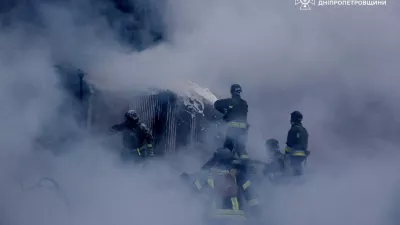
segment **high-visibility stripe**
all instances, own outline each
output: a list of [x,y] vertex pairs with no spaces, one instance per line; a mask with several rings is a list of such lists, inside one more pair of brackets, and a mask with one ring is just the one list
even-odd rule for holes
[[226,218],[233,219],[236,221],[241,220],[246,221],[247,219],[245,216],[245,215],[244,211],[240,210],[215,210],[211,212],[209,216],[214,219],[222,218]]
[[141,154],[140,148],[137,148],[138,155],[140,156]]
[[236,211],[237,210],[239,210],[239,205],[237,197],[232,197],[231,200],[232,205],[232,209]]
[[201,190],[202,187],[198,179],[197,181],[196,179],[195,184],[198,190]]
[[306,155],[304,151],[294,151],[292,154],[292,156],[306,156]]
[[228,122],[228,126],[236,128],[247,128],[247,124],[245,123],[239,122],[235,122],[231,121],[233,122]]
[[240,158],[244,159],[248,159],[250,157],[246,154],[242,154],[241,156],[240,154]]
[[214,215],[215,214],[224,215],[245,215],[244,211],[242,210],[238,210],[222,209],[216,209],[218,210],[213,210]]
[[243,190],[245,190],[252,184],[250,183],[252,182],[249,181],[245,182],[242,186]]
[[210,187],[213,188],[214,188],[214,180],[210,178],[207,180],[207,181]]
[[152,148],[154,146],[151,144],[147,144],[147,147]]
[[291,148],[287,147],[285,148],[285,152],[289,153],[290,152],[292,151]]

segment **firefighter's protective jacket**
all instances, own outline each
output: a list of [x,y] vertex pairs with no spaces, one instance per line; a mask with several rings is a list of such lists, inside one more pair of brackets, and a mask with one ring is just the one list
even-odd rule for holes
[[285,149],[285,154],[290,154],[294,156],[306,156],[308,151],[308,133],[301,123],[293,123],[291,127],[289,131],[288,131],[286,144],[287,146]]
[[239,96],[235,97],[217,100],[214,104],[214,108],[225,116],[222,118],[227,122],[238,122],[247,123],[248,106],[247,102],[240,97]]
[[194,183],[197,191],[205,193],[209,200],[210,208],[208,215],[209,218],[233,217],[236,219],[246,219],[247,214],[244,213],[245,206],[248,207],[250,214],[253,208],[258,208],[259,202],[253,190],[251,182],[244,173],[231,167],[229,168],[213,167],[208,172],[198,176]]
[[112,130],[115,131],[122,132],[123,134],[123,144],[125,148],[132,150],[136,150],[139,155],[144,154],[144,151],[147,150],[149,151],[150,155],[154,154],[153,149],[153,139],[154,139],[149,128],[143,123],[139,123],[135,126],[133,127],[128,124],[130,123],[125,122],[123,123],[112,126]]

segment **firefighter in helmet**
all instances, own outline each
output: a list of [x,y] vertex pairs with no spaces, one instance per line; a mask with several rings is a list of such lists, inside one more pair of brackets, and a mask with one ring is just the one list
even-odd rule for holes
[[[253,186],[247,175],[246,171],[242,168],[246,167],[246,163],[242,163],[243,160],[237,160],[229,149],[223,147],[218,149],[217,149],[213,156],[214,160],[214,163],[212,167],[204,173],[200,173],[192,180],[196,191],[206,194],[208,205],[209,203],[208,211],[206,218],[209,224],[227,224],[244,222],[249,218],[257,219],[260,215],[260,207],[258,199],[254,191]],[[181,176],[189,181],[189,175],[185,173]]]
[[303,115],[299,111],[295,111],[291,113],[290,119],[291,127],[289,131],[288,130],[285,152],[285,158],[289,160],[291,169],[292,169],[293,175],[297,176],[302,175],[303,171],[303,163],[310,153],[308,149],[308,132],[306,128],[302,125]]
[[135,110],[130,110],[125,113],[125,121],[119,124],[114,125],[110,128],[112,132],[123,132],[123,145],[125,149],[122,153],[122,156],[124,159],[131,158],[135,159],[136,161],[142,159],[146,157],[150,157],[154,156],[153,143],[153,137],[151,132],[145,124],[141,122],[139,116]]
[[228,127],[224,144],[224,148],[228,148],[236,153],[240,158],[248,158],[246,147],[248,131],[249,126],[247,122],[248,106],[247,102],[241,98],[242,87],[238,84],[233,84],[230,89],[231,97],[232,98],[228,98],[217,100],[214,104],[215,109],[221,113],[224,114],[223,119],[227,123]]

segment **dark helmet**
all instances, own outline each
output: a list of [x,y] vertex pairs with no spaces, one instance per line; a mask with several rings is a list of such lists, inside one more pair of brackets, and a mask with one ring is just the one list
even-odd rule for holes
[[291,117],[290,121],[293,122],[301,122],[303,120],[303,116],[302,113],[299,112],[299,111],[295,111],[291,113]]
[[135,110],[131,109],[132,110],[128,110],[125,114],[125,119],[128,121],[133,121],[135,122],[139,120],[139,118],[137,112]]
[[216,161],[217,162],[221,164],[227,164],[231,163],[234,158],[234,154],[229,149],[222,147],[223,148],[219,148],[214,152],[214,156],[213,156]]
[[238,84],[232,84],[230,90],[231,94],[235,94],[240,95],[242,91],[242,89],[240,85]]
[[272,150],[273,149],[279,149],[279,141],[275,139],[268,139],[265,144],[267,148]]

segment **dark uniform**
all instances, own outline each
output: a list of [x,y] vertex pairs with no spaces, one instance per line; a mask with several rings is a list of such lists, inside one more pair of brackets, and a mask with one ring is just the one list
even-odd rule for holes
[[277,173],[283,173],[285,168],[284,161],[284,154],[280,152],[279,144],[278,140],[274,139],[268,139],[265,144],[269,156],[269,160],[267,166],[266,164],[263,171],[264,175],[273,175]]
[[148,156],[154,156],[153,143],[153,137],[150,131],[145,124],[140,122],[139,118],[135,110],[129,110],[125,115],[125,120],[123,123],[112,126],[111,131],[116,132],[122,132],[123,138],[123,145],[125,149],[122,153],[123,159],[127,159],[132,158],[136,160],[142,159]]
[[229,149],[221,148],[213,155],[217,160],[211,169],[202,174],[197,176],[194,182],[197,191],[205,193],[208,198],[209,209],[206,216],[208,224],[240,224],[246,221],[247,217],[256,218],[260,215],[259,202],[254,192],[252,184],[247,175],[241,168],[239,165],[234,163],[234,158],[232,153]]
[[287,138],[285,152],[285,156],[290,160],[290,164],[294,175],[302,175],[303,171],[303,162],[310,153],[308,150],[308,134],[307,129],[303,127],[302,122],[303,116],[299,111],[295,111],[291,113],[291,127],[288,133]]
[[224,143],[224,147],[229,149],[237,153],[240,158],[248,158],[246,148],[248,129],[249,127],[247,122],[248,106],[247,102],[241,98],[240,94],[242,91],[241,87],[237,84],[231,85],[231,93],[233,97],[219,100],[217,100],[214,104],[215,109],[224,114],[223,119],[227,122],[228,128],[226,132],[226,138]]

